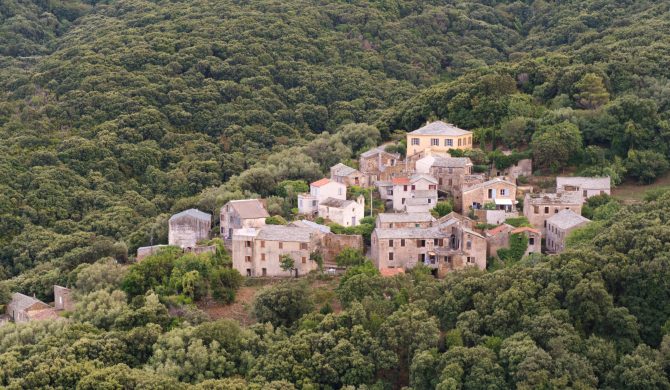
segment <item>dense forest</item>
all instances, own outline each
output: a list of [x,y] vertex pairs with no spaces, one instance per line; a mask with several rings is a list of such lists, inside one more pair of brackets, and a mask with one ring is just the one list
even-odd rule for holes
[[643,204],[624,206],[608,198],[589,206],[595,223],[572,239],[572,249],[563,255],[522,262],[494,272],[459,272],[437,282],[418,270],[406,276],[384,279],[367,265],[351,268],[338,284],[337,297],[344,307],[338,314],[317,301],[301,281],[272,287],[254,303],[258,323],[248,327],[226,320],[210,321],[190,303],[206,295],[229,303],[242,280],[226,266],[231,261],[223,249],[205,260],[168,252],[128,267],[138,246],[166,242],[168,215],[192,206],[215,214],[227,200],[250,196],[267,196],[270,214],[290,218],[295,192],[339,161],[354,163],[361,150],[392,140],[401,151],[403,134],[433,119],[443,119],[475,132],[477,148],[470,157],[479,165],[506,164],[500,149],[532,154],[537,171],[611,175],[615,184],[627,181],[650,183],[670,169],[670,3],[647,0],[521,1],[296,0],[280,1],[7,0],[0,3],[0,305],[12,290],[51,300],[53,283],[75,287],[80,302],[68,321],[0,327],[0,386],[15,388],[273,388],[412,388],[416,389],[543,388],[670,388],[670,314],[668,281],[670,196],[654,192]]

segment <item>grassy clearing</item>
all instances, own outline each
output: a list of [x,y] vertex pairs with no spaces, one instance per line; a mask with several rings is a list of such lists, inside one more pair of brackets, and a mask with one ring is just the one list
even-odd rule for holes
[[612,190],[612,195],[625,203],[636,203],[642,201],[646,192],[655,189],[665,189],[670,190],[670,172],[651,184],[645,185],[632,181],[628,182],[628,181],[621,184]]

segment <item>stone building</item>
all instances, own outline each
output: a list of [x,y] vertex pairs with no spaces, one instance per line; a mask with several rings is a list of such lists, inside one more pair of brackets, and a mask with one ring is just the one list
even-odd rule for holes
[[359,170],[366,178],[367,182],[371,184],[377,181],[389,181],[395,176],[402,175],[405,169],[405,164],[399,153],[390,153],[385,150],[385,144],[362,153],[359,162]]
[[424,228],[433,226],[437,221],[430,212],[421,212],[417,213],[381,213],[377,215],[375,228],[399,228],[420,227],[424,227]]
[[57,310],[61,310],[70,311],[74,309],[74,303],[73,299],[71,295],[71,290],[68,288],[56,285],[54,285],[54,308]]
[[368,184],[367,176],[358,170],[341,163],[339,163],[330,168],[330,180],[340,183],[345,184],[347,187],[352,186],[359,186],[366,187]]
[[47,304],[35,298],[19,293],[14,293],[11,300],[7,305],[6,311],[11,320],[17,323],[23,323],[32,321],[58,318],[58,315],[55,309]]
[[[304,275],[318,268],[317,263],[309,258],[312,253],[320,249],[324,233],[318,229],[306,227],[275,225],[267,225],[259,228],[248,228],[238,229],[233,232],[232,251],[233,268],[237,269],[241,274],[249,277],[266,276],[279,276]],[[280,260],[283,255],[289,255],[293,260],[296,268],[291,271],[282,271]]]
[[605,194],[610,195],[611,191],[611,183],[609,175],[608,177],[557,177],[556,180],[557,193],[572,192],[577,192],[582,195],[583,201],[593,196]]
[[546,238],[546,223],[547,219],[563,210],[571,210],[577,214],[581,215],[583,200],[582,195],[577,192],[565,192],[563,193],[527,193],[524,199],[523,212],[524,216],[528,219],[531,225],[542,232]]
[[542,247],[542,235],[540,230],[528,227],[518,227],[510,232],[510,234],[526,234],[528,241],[528,246],[524,256],[536,253],[541,253]]
[[439,225],[430,227],[390,228],[377,228],[373,231],[371,239],[371,253],[374,263],[380,270],[388,268],[398,268],[409,269],[421,263],[434,270],[435,275],[443,276],[450,271],[460,269],[469,266],[475,266],[481,269],[486,269],[486,240],[482,235],[472,230],[465,218],[449,217],[438,220]]
[[473,164],[469,158],[458,158],[434,156],[428,156],[416,162],[416,172],[430,175],[438,180],[438,189],[445,192],[452,194],[461,190],[465,177],[472,174],[472,170]]
[[545,241],[547,250],[554,253],[561,253],[565,248],[566,238],[570,232],[589,223],[591,221],[569,209],[564,209],[553,215],[547,219],[546,234],[546,239]]
[[393,185],[392,204],[395,211],[419,212],[426,212],[434,208],[437,201],[437,180],[429,175],[421,174],[416,174],[409,177],[400,177],[392,180]]
[[318,213],[320,203],[324,201],[328,198],[332,198],[346,200],[347,191],[347,187],[345,184],[334,181],[327,178],[323,178],[310,184],[310,192],[308,193],[298,195],[298,209],[300,214],[307,215],[312,215]]
[[364,217],[365,200],[363,195],[359,195],[356,201],[344,199],[328,198],[319,204],[319,208],[318,215],[323,218],[331,221],[343,226],[347,227],[360,225],[360,222]]
[[235,229],[246,228],[257,228],[265,225],[265,220],[270,216],[265,207],[264,203],[259,199],[247,199],[243,200],[234,200],[230,201],[223,206],[220,211],[220,233],[223,238],[227,240],[231,239]]
[[469,131],[461,129],[453,125],[440,121],[434,121],[414,131],[407,133],[407,156],[409,157],[424,150],[429,149],[433,152],[443,153],[453,149],[472,149],[472,143],[473,133]]
[[[490,177],[506,177],[509,181],[517,183],[515,182],[521,176],[528,177],[532,176],[532,159],[521,159],[521,160],[504,169],[499,169],[493,166],[490,171]],[[502,153],[508,155],[512,153],[508,151],[505,151]]]
[[458,211],[467,212],[471,210],[476,210],[484,208],[487,203],[493,204],[496,210],[504,210],[504,212],[513,213],[516,211],[516,184],[500,178],[494,178],[494,179],[462,189],[461,196],[461,200]]
[[505,248],[509,248],[510,244],[510,236],[514,234],[525,234],[528,240],[528,246],[523,256],[526,256],[532,253],[541,253],[541,233],[539,230],[528,227],[522,227],[516,228],[508,224],[503,224],[495,228],[487,230],[485,233],[487,244],[488,256],[497,256],[498,249]]
[[195,247],[199,241],[209,239],[211,227],[211,214],[205,213],[196,209],[189,209],[173,215],[169,220],[168,245],[181,247],[182,249]]

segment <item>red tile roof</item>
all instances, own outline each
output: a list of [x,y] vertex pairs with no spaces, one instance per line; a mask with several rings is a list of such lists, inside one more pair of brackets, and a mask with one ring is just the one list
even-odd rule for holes
[[536,229],[529,227],[519,227],[511,231],[512,234],[514,234],[528,231],[533,233],[540,234],[540,231]]
[[409,178],[405,177],[399,177],[397,178],[393,178],[392,180],[392,184],[395,185],[408,185],[410,182]]
[[494,236],[502,232],[507,228],[508,228],[508,225],[504,224],[501,225],[496,227],[488,230],[485,232],[489,235]]
[[326,178],[323,178],[321,179],[311,183],[310,185],[316,187],[320,187],[330,182],[330,179]]
[[403,268],[383,268],[379,271],[383,277],[392,277],[396,275],[404,274],[405,272]]

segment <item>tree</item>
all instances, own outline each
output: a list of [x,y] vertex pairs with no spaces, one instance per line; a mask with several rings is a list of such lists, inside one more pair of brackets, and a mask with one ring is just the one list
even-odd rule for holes
[[437,202],[431,213],[436,214],[436,217],[442,217],[452,212],[453,210],[453,206],[451,202],[449,201],[440,201],[438,202]]
[[266,288],[257,294],[253,306],[253,311],[254,315],[259,322],[269,322],[276,326],[291,326],[303,315],[312,310],[312,304],[306,284],[301,283],[290,283],[286,282],[270,287]]
[[578,92],[574,95],[577,106],[588,109],[595,109],[605,104],[609,101],[609,94],[601,77],[593,73],[587,73],[575,84],[575,88]]
[[281,269],[286,272],[290,272],[294,270],[295,268],[295,262],[293,258],[289,255],[287,254],[283,254],[285,255],[281,255],[279,260]]
[[582,138],[579,129],[573,124],[566,121],[556,125],[546,126],[542,126],[534,135],[531,144],[533,155],[534,163],[543,168],[547,168],[556,171],[565,167],[570,159],[577,155],[581,151],[582,145]]
[[660,153],[650,150],[629,150],[627,158],[625,163],[629,176],[637,180],[641,183],[647,184],[651,183],[659,176],[667,171],[670,167],[668,161],[665,156]]
[[359,250],[350,247],[346,247],[337,254],[335,259],[338,266],[343,267],[348,267],[360,265],[364,263],[366,259],[363,253]]

